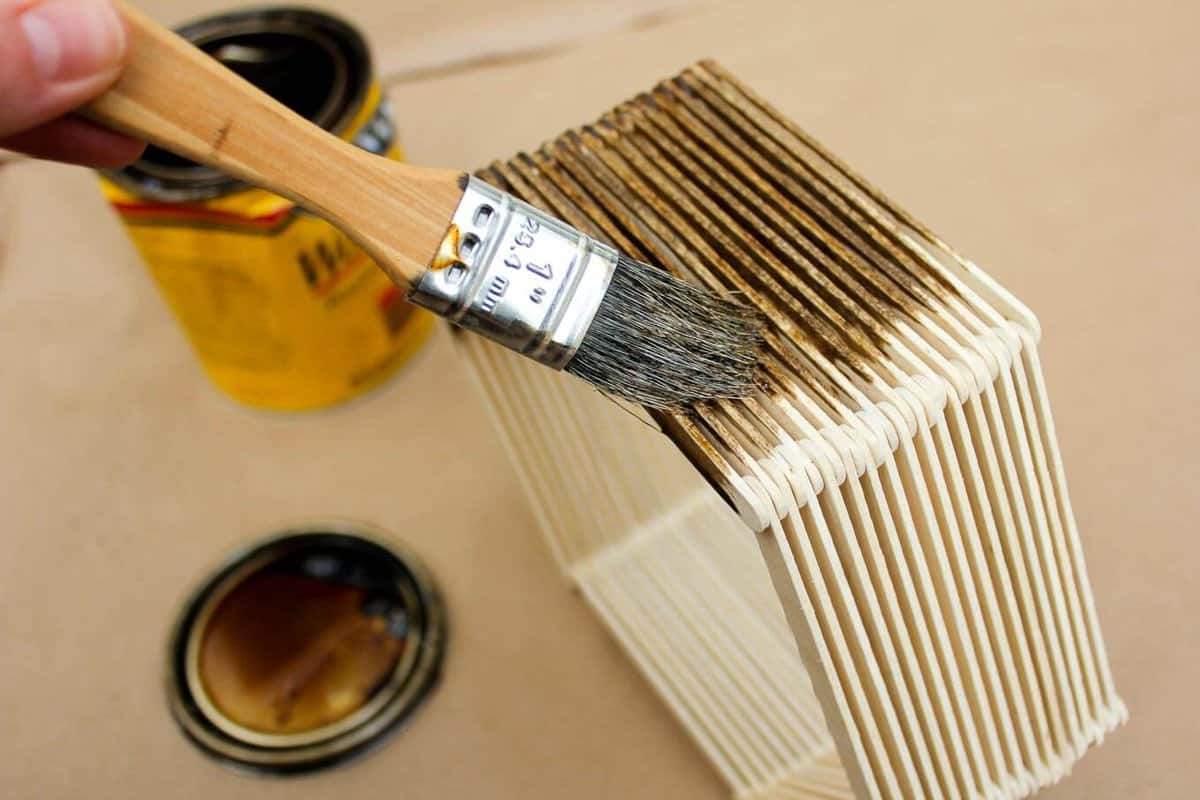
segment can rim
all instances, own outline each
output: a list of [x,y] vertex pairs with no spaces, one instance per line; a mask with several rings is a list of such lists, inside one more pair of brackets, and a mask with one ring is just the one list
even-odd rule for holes
[[[360,113],[369,95],[374,76],[371,56],[365,36],[344,18],[320,9],[300,6],[262,6],[194,19],[175,28],[175,32],[198,46],[225,37],[266,33],[319,34],[318,43],[345,68],[342,85],[337,92],[331,92],[313,122],[336,135],[344,136],[350,124]],[[141,197],[166,202],[198,202],[228,195],[249,187],[245,181],[207,167],[190,170],[190,175],[171,175],[171,168],[148,168],[142,159],[129,166],[102,171],[103,176],[116,185]]]
[[[236,549],[207,571],[178,608],[166,644],[164,680],[169,710],[177,725],[202,752],[235,769],[259,774],[280,775],[297,774],[330,767],[365,754],[383,742],[424,700],[438,680],[445,647],[445,608],[430,572],[410,548],[374,526],[335,517],[320,517],[289,525]],[[189,671],[190,647],[202,631],[200,613],[214,607],[214,592],[230,589],[248,575],[251,565],[260,566],[295,549],[307,539],[341,539],[375,548],[393,559],[407,576],[421,619],[415,640],[393,669],[387,683],[361,708],[341,719],[297,735],[242,736],[243,729],[220,712],[197,701]]]

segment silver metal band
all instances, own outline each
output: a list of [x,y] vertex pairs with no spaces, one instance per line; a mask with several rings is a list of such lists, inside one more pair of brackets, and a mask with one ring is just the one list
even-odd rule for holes
[[472,176],[448,228],[446,244],[433,264],[414,284],[407,299],[461,326],[555,369],[562,369],[574,355],[594,317],[618,262],[618,253],[551,216]]

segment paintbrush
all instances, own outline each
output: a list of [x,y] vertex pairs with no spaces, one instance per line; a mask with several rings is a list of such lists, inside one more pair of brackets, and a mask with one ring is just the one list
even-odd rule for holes
[[572,373],[607,393],[656,409],[675,409],[706,400],[749,396],[755,387],[756,366],[763,339],[759,313],[623,255],[548,214],[464,172],[400,164],[367,153],[312,124],[182,39],[129,6],[122,7],[130,40],[130,56],[118,83],[82,111],[91,119],[284,196],[338,226],[359,243],[416,304],[545,365]]

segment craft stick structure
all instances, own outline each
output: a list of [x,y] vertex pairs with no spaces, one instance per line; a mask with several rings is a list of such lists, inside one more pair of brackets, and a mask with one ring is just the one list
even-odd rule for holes
[[947,798],[1024,796],[1064,776],[1079,756],[1127,717],[1112,680],[1069,498],[1038,354],[1039,323],[1016,299],[716,64],[704,61],[577,130],[480,171],[482,177],[628,253],[759,308],[770,322],[761,393],[746,401],[713,403],[666,415],[622,406],[567,376],[549,371],[475,337],[458,337],[556,560],[739,798]]

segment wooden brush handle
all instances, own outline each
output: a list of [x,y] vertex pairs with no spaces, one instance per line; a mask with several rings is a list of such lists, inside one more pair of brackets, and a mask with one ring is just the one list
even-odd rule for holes
[[440,245],[462,192],[462,173],[403,165],[365,152],[310,123],[197,48],[128,5],[120,4],[130,39],[129,61],[116,85],[81,111],[87,117],[291,199],[335,224],[357,241],[398,284],[408,285],[428,267]]

